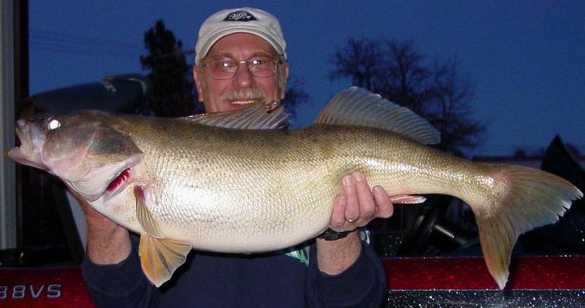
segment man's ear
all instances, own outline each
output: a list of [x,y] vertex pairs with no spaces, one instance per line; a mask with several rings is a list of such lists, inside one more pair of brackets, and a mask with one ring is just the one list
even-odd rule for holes
[[197,65],[193,65],[192,73],[196,88],[197,92],[198,101],[202,103],[204,102],[204,93],[202,85],[202,80],[200,80],[200,70],[198,66]]
[[280,84],[281,88],[280,99],[283,100],[285,96],[287,89],[287,83],[289,75],[289,68],[288,63],[283,63],[282,66],[282,74],[284,74],[282,83]]

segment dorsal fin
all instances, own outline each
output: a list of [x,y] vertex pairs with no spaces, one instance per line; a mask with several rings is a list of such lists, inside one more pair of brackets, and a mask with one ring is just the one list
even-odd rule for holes
[[257,103],[249,107],[236,111],[211,113],[199,114],[187,117],[185,117],[186,120],[195,122],[199,124],[210,126],[234,129],[278,129],[286,127],[288,122],[288,113],[285,112],[282,106],[270,111],[267,110],[264,104]]
[[440,142],[440,132],[433,127],[428,121],[407,108],[400,106],[381,97],[381,96],[357,87],[351,87],[342,91],[334,97],[329,102],[319,115],[315,124],[340,125],[370,127],[388,130],[414,140],[423,144],[436,144]]

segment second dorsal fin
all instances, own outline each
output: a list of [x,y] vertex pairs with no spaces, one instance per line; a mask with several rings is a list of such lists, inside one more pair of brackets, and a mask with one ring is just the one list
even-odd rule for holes
[[329,102],[319,115],[315,124],[358,126],[378,128],[391,131],[414,140],[423,144],[436,144],[440,142],[440,132],[433,127],[428,121],[407,108],[400,106],[381,97],[381,96],[357,87],[351,87],[342,91],[334,97]]

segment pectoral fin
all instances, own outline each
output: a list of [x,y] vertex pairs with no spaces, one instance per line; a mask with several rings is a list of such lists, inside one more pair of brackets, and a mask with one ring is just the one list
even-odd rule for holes
[[143,187],[137,186],[134,190],[136,201],[136,215],[145,232],[140,236],[139,253],[142,269],[146,276],[154,285],[158,287],[171,278],[175,270],[185,262],[187,254],[192,250],[192,246],[181,242],[165,238],[158,223],[154,218],[146,205],[148,199]]
[[154,218],[151,213],[146,204],[147,200],[145,189],[141,186],[136,186],[134,189],[134,193],[136,201],[136,213],[137,219],[143,228],[146,233],[154,237],[159,238],[163,238],[164,236],[157,221]]
[[156,287],[160,287],[164,283],[170,279],[175,270],[185,262],[187,254],[192,250],[191,245],[168,239],[161,239],[150,236],[146,234],[142,234],[140,240],[139,249],[139,253],[142,269],[146,276]]

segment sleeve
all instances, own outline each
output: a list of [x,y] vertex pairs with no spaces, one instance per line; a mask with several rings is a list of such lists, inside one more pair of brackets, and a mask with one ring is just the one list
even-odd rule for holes
[[158,289],[151,285],[141,270],[140,263],[137,251],[137,240],[131,236],[132,244],[132,249],[128,258],[117,264],[109,265],[99,265],[92,262],[86,257],[82,263],[81,267],[83,276],[90,294],[97,308],[98,307],[150,307],[157,301],[159,294]]
[[348,307],[379,308],[383,300],[386,289],[386,282],[385,273],[380,259],[369,244],[362,242],[362,252],[354,264],[341,274],[332,276],[320,271],[317,264],[315,246],[311,246],[309,269],[309,275],[307,283],[307,296],[308,306],[317,308],[334,307]]

